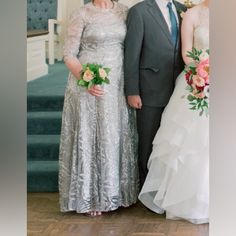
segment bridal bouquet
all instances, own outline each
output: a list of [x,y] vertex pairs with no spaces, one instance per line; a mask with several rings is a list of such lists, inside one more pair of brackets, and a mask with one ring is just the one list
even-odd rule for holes
[[110,82],[108,78],[108,75],[110,71],[110,68],[105,68],[101,65],[97,64],[84,64],[83,67],[80,79],[77,82],[78,85],[83,87],[90,88],[94,85],[100,85],[105,84],[103,83],[109,84]]
[[209,50],[204,51],[193,48],[193,50],[192,51],[187,53],[187,56],[193,59],[193,63],[192,63],[185,67],[185,77],[188,85],[186,89],[190,92],[187,98],[191,106],[190,110],[199,110],[200,112],[200,117],[204,112],[207,116],[208,114],[209,102]]

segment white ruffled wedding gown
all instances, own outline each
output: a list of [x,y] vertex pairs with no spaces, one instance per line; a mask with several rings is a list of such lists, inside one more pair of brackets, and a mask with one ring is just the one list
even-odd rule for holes
[[[161,124],[153,142],[153,150],[148,163],[148,167],[149,171],[145,182],[139,195],[140,201],[147,207],[153,211],[160,214],[166,212],[166,218],[171,219],[184,219],[196,224],[207,223],[209,220],[209,118],[204,115],[200,116],[198,111],[189,110],[188,100],[182,96],[187,94],[184,72],[177,78],[175,91],[174,92],[163,114]],[[209,49],[209,8],[204,8],[201,13],[199,25],[194,30],[194,47],[201,49]]]

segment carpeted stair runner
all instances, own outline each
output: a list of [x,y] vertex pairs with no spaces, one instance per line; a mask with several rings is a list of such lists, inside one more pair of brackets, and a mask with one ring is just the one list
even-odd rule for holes
[[58,160],[60,135],[28,135],[27,143],[28,145],[27,154],[30,161],[56,161]]
[[27,107],[29,111],[45,111],[60,110],[63,105],[63,101],[64,97],[59,95],[49,96],[30,95],[27,99]]
[[61,120],[61,112],[55,111],[39,112],[35,111],[37,112],[28,112],[27,115],[27,134],[60,134]]
[[58,191],[58,157],[60,137],[61,121],[62,110],[63,106],[64,94],[68,73],[68,71],[63,63],[57,63],[49,67],[49,74],[33,81],[28,82],[27,87],[27,135],[27,188],[28,192],[53,192]]

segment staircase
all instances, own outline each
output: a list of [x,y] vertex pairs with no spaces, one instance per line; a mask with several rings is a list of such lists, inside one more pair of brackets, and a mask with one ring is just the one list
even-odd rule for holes
[[68,72],[63,63],[59,63],[49,67],[49,75],[40,78],[34,81],[28,83],[27,106],[27,182],[27,192],[54,192],[58,191],[58,160],[62,112],[64,96],[64,91]]

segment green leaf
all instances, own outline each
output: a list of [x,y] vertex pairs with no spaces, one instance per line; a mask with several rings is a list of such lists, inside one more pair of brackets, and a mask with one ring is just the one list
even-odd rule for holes
[[190,101],[194,101],[196,98],[194,96],[190,95],[188,95],[187,99]]
[[194,62],[190,62],[188,65],[189,69],[191,67],[195,67],[195,63]]
[[87,82],[82,79],[81,79],[77,81],[77,84],[81,86],[86,86],[87,88],[88,83],[89,82]]
[[91,71],[96,72],[96,65],[93,64],[89,64],[89,67]]
[[[191,70],[194,76],[196,73],[196,67],[191,67]],[[192,77],[192,76],[191,75],[191,77]]]
[[83,64],[82,66],[83,70],[84,72],[88,66],[87,64]]
[[88,89],[90,89],[93,85],[94,84],[91,80],[88,84]]
[[108,84],[110,83],[110,80],[107,78],[105,78],[104,82]]
[[111,70],[110,68],[104,68],[104,70],[105,70],[107,74],[109,74]]
[[208,103],[206,101],[205,99],[203,104],[205,105],[203,106],[208,106]]
[[94,84],[99,85],[103,84],[102,83],[100,80],[96,80],[95,82],[94,80]]

